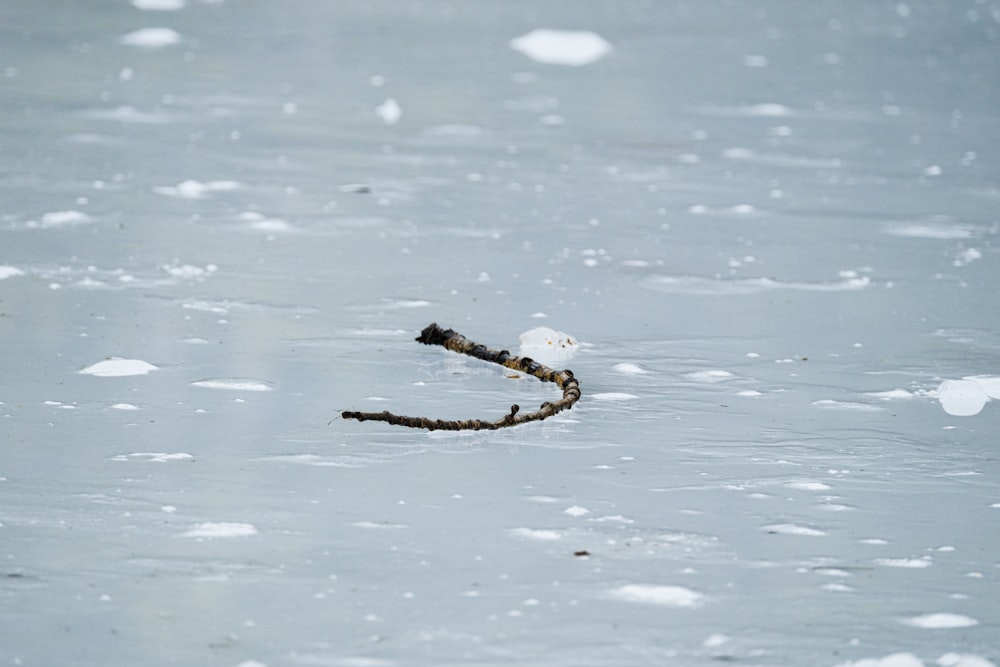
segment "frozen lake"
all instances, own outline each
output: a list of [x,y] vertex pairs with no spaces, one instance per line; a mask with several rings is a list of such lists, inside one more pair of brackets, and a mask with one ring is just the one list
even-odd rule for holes
[[[877,2],[547,2],[163,0],[6,0],[0,15],[0,665],[408,666],[412,665],[689,666],[718,664],[841,667],[990,667],[1000,663],[1000,473],[1000,4],[992,0]],[[534,424],[491,432],[437,433],[339,418],[342,409],[492,420],[560,396],[552,385],[412,340],[431,321],[492,347],[518,350],[520,334],[544,325],[580,341],[553,367],[573,369],[584,396],[571,410]]]

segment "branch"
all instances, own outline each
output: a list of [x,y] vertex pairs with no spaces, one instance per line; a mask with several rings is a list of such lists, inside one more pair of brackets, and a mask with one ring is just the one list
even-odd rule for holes
[[395,425],[432,430],[494,430],[542,420],[570,408],[580,399],[581,393],[578,382],[570,370],[554,370],[527,357],[523,358],[511,355],[507,350],[495,350],[469,340],[452,329],[443,329],[433,322],[425,328],[415,340],[426,345],[440,345],[451,351],[464,354],[534,376],[544,382],[553,382],[563,390],[563,398],[553,402],[545,402],[534,412],[521,413],[518,405],[512,405],[509,414],[496,421],[487,421],[478,419],[462,420],[445,420],[397,415],[387,411],[376,413],[342,411],[342,418],[363,421],[380,421]]

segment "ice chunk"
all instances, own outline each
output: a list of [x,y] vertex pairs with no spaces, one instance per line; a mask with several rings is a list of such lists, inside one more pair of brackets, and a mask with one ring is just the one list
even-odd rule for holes
[[127,359],[114,357],[93,364],[79,371],[80,373],[102,377],[119,377],[126,376],[145,375],[159,368],[145,361],[136,359]]
[[540,63],[573,66],[581,66],[591,64],[611,53],[614,48],[604,38],[592,32],[586,31],[572,31],[541,29],[536,29],[524,35],[510,40],[510,47],[515,50]]
[[967,376],[962,379],[974,382],[980,385],[986,393],[988,397],[995,399],[1000,399],[1000,376],[995,376],[980,375],[976,376]]
[[611,597],[622,601],[629,602],[662,606],[690,608],[700,606],[705,600],[706,595],[682,586],[666,585],[630,584],[611,590]]
[[204,538],[226,538],[252,536],[258,532],[254,525],[246,523],[214,522],[205,522],[197,525],[182,534],[183,537]]
[[172,29],[164,27],[155,27],[140,29],[123,35],[119,40],[121,44],[140,48],[153,49],[161,48],[179,43],[181,40],[181,35]]
[[944,380],[938,388],[936,393],[942,407],[947,414],[955,416],[972,416],[978,414],[989,400],[989,396],[983,386],[978,381],[968,380]]

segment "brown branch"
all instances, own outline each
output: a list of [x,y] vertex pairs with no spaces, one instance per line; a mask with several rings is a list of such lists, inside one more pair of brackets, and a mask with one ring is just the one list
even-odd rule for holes
[[415,340],[426,345],[440,345],[451,351],[467,355],[531,375],[545,382],[553,382],[563,390],[563,397],[557,401],[545,402],[534,412],[521,413],[518,405],[512,405],[509,414],[496,421],[487,421],[478,419],[462,420],[445,420],[397,415],[387,411],[376,413],[342,411],[342,418],[363,421],[380,421],[395,425],[432,430],[494,430],[534,421],[539,421],[570,408],[579,400],[581,393],[578,382],[570,370],[554,370],[527,357],[523,358],[511,355],[507,350],[495,350],[469,340],[452,329],[443,329],[434,322],[425,328]]

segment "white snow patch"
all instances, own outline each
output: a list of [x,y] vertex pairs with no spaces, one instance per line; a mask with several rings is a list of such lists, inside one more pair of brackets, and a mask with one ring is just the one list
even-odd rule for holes
[[812,405],[823,409],[848,411],[871,412],[881,411],[883,408],[877,406],[864,403],[845,401],[841,401],[830,399],[820,399],[812,402]]
[[812,481],[796,481],[785,484],[785,487],[791,489],[813,491],[822,491],[831,489],[831,487],[825,483]]
[[667,585],[637,584],[629,584],[614,589],[610,592],[610,596],[615,599],[626,602],[672,607],[691,608],[701,606],[707,597],[703,594],[683,586]]
[[589,31],[572,31],[545,29],[537,29],[511,40],[509,44],[511,48],[540,63],[570,66],[584,66],[597,61],[611,53],[613,49],[612,45],[599,35]]
[[25,275],[24,271],[13,266],[5,265],[0,265],[0,280],[8,279],[14,277],[21,276]]
[[616,371],[616,372],[628,375],[634,375],[647,374],[648,371],[633,363],[624,362],[613,365],[612,370]]
[[693,371],[684,374],[684,377],[690,380],[709,383],[714,383],[723,382],[735,377],[734,373],[723,370],[713,369],[711,370]]
[[979,624],[978,620],[964,615],[951,613],[932,613],[901,619],[900,622],[906,625],[923,629],[948,629],[970,627]]
[[587,514],[591,511],[583,507],[574,505],[564,510],[565,514],[576,517],[582,516]]
[[38,222],[33,221],[28,223],[28,227],[55,228],[91,223],[92,219],[88,214],[77,210],[65,210],[63,211],[56,211],[43,214]]
[[943,410],[949,415],[958,416],[973,416],[980,413],[990,397],[986,389],[980,381],[971,379],[953,380],[943,380],[935,392]]
[[402,113],[402,109],[396,100],[392,98],[388,98],[381,104],[375,108],[375,114],[387,125],[394,125],[400,120]]
[[111,410],[112,409],[127,411],[132,411],[140,409],[136,405],[127,403],[117,403],[110,406]]
[[971,654],[961,654],[951,652],[941,655],[936,662],[943,667],[996,667],[995,663],[987,659],[977,655]]
[[764,526],[763,529],[771,532],[783,534],[806,536],[824,536],[827,532],[820,530],[795,524],[783,523],[785,524],[773,524]]
[[176,11],[184,8],[186,4],[186,0],[132,0],[133,6],[140,10],[151,11]]
[[655,275],[642,280],[643,285],[655,290],[674,294],[713,295],[737,295],[754,294],[772,290],[783,290],[825,292],[853,291],[865,289],[871,286],[871,279],[867,276],[850,277],[831,282],[799,282],[783,281],[766,277],[739,279],[687,275],[679,276]]
[[884,233],[899,237],[944,240],[966,239],[972,237],[972,230],[966,226],[943,223],[904,223],[885,226]]
[[552,541],[561,539],[564,536],[559,532],[554,530],[542,529],[520,528],[516,528],[509,531],[511,535],[520,538],[541,541]]
[[569,334],[546,327],[537,327],[519,334],[521,356],[531,357],[543,363],[552,363],[565,360],[574,355],[579,348],[579,341]]
[[924,662],[912,653],[906,652],[901,652],[888,655],[882,658],[866,658],[856,661],[850,661],[839,663],[835,667],[924,667]]
[[638,399],[639,397],[632,394],[621,392],[601,392],[603,393],[590,394],[590,397],[596,400],[603,401],[624,401]]
[[931,566],[932,562],[926,559],[900,558],[878,558],[873,561],[875,564],[888,567],[905,568],[913,568],[917,569],[924,568]]
[[217,522],[207,522],[198,524],[189,530],[181,534],[182,537],[203,538],[227,538],[251,536],[257,534],[257,528],[251,524],[245,523]]
[[238,190],[244,187],[242,183],[232,180],[216,180],[204,182],[190,179],[181,182],[174,186],[159,186],[152,188],[155,193],[182,199],[193,200],[206,198],[210,194],[218,192],[229,192]]
[[145,375],[159,368],[145,361],[137,359],[110,358],[91,365],[79,371],[79,373],[101,377],[116,377]]
[[153,49],[157,49],[176,44],[181,41],[181,35],[173,29],[162,27],[155,27],[136,30],[120,37],[119,42],[124,45],[140,48]]
[[186,264],[182,265],[175,265],[162,265],[161,268],[172,277],[187,279],[198,279],[207,277],[218,271],[218,266],[211,264],[201,267]]
[[878,398],[884,400],[907,399],[914,398],[915,394],[913,392],[900,388],[895,388],[895,389],[879,392],[866,392],[866,395]]
[[274,388],[272,384],[265,381],[248,378],[214,378],[195,381],[189,383],[193,386],[204,388],[241,391],[248,391],[261,392],[272,391]]
[[123,454],[115,456],[110,460],[119,461],[142,460],[150,462],[155,462],[159,463],[176,461],[193,460],[194,456],[190,453],[178,452],[173,453],[157,452],[134,452],[136,453]]

